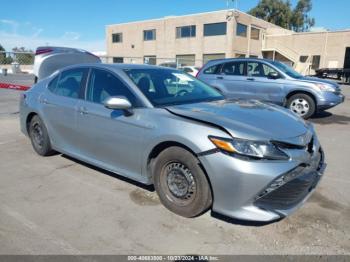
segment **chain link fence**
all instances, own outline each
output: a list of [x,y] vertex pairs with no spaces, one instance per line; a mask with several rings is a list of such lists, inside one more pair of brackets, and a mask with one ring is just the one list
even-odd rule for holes
[[[110,64],[116,63],[139,64],[144,64],[165,66],[170,67],[177,68],[181,68],[185,66],[193,66],[200,67],[207,62],[199,59],[195,59],[194,56],[188,55],[178,56],[174,58],[162,58],[154,56],[134,57],[124,57],[100,56],[102,62]],[[26,73],[31,74],[33,69],[34,60],[35,54],[30,52],[5,52],[1,51],[0,54],[0,75]]]
[[[20,89],[22,84],[29,86],[33,84],[34,80],[33,71],[35,53],[29,52],[8,52],[0,51],[0,88],[7,88]],[[194,59],[196,58],[191,55],[184,55],[173,58],[162,58],[154,56],[134,57],[130,57],[100,56],[101,62],[111,64],[116,63],[139,64],[157,65],[180,69],[185,66],[190,66],[201,67],[203,64],[203,60]]]

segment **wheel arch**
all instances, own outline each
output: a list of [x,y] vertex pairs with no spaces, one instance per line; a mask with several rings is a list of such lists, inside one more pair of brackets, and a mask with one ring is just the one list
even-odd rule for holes
[[38,113],[34,112],[30,112],[27,116],[25,121],[25,125],[27,134],[29,134],[29,127],[30,123],[34,116],[38,115]]
[[153,185],[153,169],[155,161],[155,160],[160,153],[166,149],[170,147],[175,146],[180,147],[190,152],[198,161],[198,163],[200,167],[203,171],[206,177],[209,184],[210,190],[212,195],[213,201],[214,203],[214,194],[212,184],[210,178],[207,173],[197,154],[188,146],[182,143],[176,141],[168,140],[169,141],[164,141],[159,143],[153,147],[147,158],[147,175]]
[[287,106],[287,105],[289,98],[290,98],[294,95],[299,94],[304,94],[310,96],[313,100],[315,104],[316,109],[317,107],[317,100],[315,95],[311,92],[303,90],[295,90],[291,91],[291,92],[287,94],[285,101],[285,105],[283,106]]

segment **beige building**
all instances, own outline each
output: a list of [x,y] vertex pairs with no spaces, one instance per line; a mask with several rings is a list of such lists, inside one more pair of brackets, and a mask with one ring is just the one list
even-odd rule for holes
[[297,33],[280,27],[236,10],[223,10],[211,12],[181,16],[172,16],[150,20],[111,25],[106,26],[107,55],[113,62],[162,64],[176,62],[177,66],[192,65],[201,66],[209,60],[220,58],[245,57],[263,57],[280,60],[291,64],[299,71],[306,74],[319,67],[344,67],[345,51],[350,45],[350,31],[307,33]]

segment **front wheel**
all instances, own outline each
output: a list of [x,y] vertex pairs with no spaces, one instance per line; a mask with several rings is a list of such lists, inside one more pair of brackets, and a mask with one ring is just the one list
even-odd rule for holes
[[174,146],[166,149],[160,153],[156,160],[153,173],[154,177],[154,186],[163,205],[173,212],[184,217],[194,217],[203,213],[211,206],[212,200],[211,190],[206,176],[200,166],[197,158],[191,153],[183,148]]
[[305,119],[307,119],[312,116],[315,112],[316,110],[316,106],[314,101],[310,96],[306,94],[300,93],[301,94],[296,94],[290,97],[287,102],[287,108],[288,108],[295,113],[301,117]]

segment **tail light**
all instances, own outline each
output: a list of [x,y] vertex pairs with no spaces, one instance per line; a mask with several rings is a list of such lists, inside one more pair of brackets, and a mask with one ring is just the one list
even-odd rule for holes
[[44,49],[37,49],[35,55],[38,55],[52,52],[54,50],[50,48],[46,48]]

